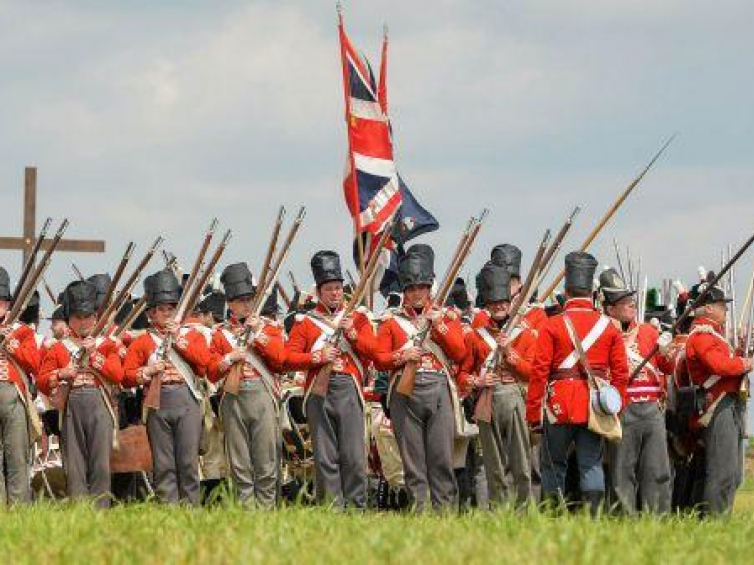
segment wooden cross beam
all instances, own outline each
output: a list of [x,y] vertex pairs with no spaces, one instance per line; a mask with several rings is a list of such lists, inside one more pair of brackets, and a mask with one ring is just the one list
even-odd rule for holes
[[[0,250],[23,250],[23,264],[25,264],[35,244],[37,235],[36,218],[37,172],[36,167],[25,167],[23,222],[23,237],[0,237]],[[105,251],[105,242],[101,240],[87,240],[61,239],[56,251],[83,252],[90,252],[101,253]],[[46,249],[50,245],[51,239],[45,239],[42,244],[42,249]]]

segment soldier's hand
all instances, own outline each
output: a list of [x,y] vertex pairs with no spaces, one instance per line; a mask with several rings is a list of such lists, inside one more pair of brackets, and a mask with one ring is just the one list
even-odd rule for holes
[[179,327],[179,323],[173,320],[169,320],[165,325],[165,331],[174,337],[174,338],[178,337]]
[[246,359],[247,352],[247,348],[241,347],[235,347],[229,355],[229,358],[232,363],[236,363],[242,361]]
[[264,323],[262,319],[258,316],[249,316],[244,324],[251,329],[254,334],[258,333],[263,327]]
[[501,332],[496,336],[495,340],[498,346],[503,347],[503,348],[507,346],[509,340],[509,336],[507,333]]
[[517,352],[513,348],[507,347],[504,352],[505,360],[508,365],[515,367],[520,362],[521,358]]
[[494,378],[494,374],[492,371],[488,371],[483,375],[478,375],[475,379],[475,384],[478,388],[491,387],[495,385]]
[[76,370],[71,367],[66,367],[59,370],[58,373],[58,380],[65,382],[68,382],[74,380],[76,375]]
[[1,335],[5,338],[6,338],[13,332],[13,328],[11,326],[1,325],[0,326],[0,335]]
[[433,304],[426,312],[426,317],[433,325],[437,325],[441,323],[443,314],[441,309],[437,305]]
[[422,353],[421,349],[415,346],[413,346],[404,350],[401,355],[404,363],[411,362],[417,362],[421,361]]
[[667,355],[673,340],[673,335],[669,332],[663,332],[658,338],[657,345],[658,343],[659,351],[663,356]]
[[149,364],[143,372],[145,376],[151,377],[165,370],[166,366],[165,362],[163,360],[159,360]]
[[751,372],[754,367],[754,359],[750,358],[745,358],[743,359],[744,369],[744,373],[746,373]]
[[340,352],[337,348],[327,343],[322,350],[322,354],[321,358],[324,363],[330,363],[334,361],[339,356]]

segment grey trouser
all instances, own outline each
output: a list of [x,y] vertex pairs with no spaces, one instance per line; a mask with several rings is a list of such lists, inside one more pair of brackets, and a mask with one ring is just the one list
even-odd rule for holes
[[628,513],[635,513],[638,509],[658,513],[664,513],[670,511],[671,493],[671,475],[664,415],[655,401],[642,403],[630,403],[621,417],[622,431],[622,440],[618,443],[609,445],[612,483],[621,510]]
[[453,448],[455,433],[455,423],[447,377],[440,373],[419,372],[416,376],[414,391],[410,398],[393,390],[390,401],[390,414],[404,467],[405,483],[417,511],[426,510],[428,497],[434,509],[446,509],[456,502],[457,488],[453,464]]
[[705,475],[703,498],[703,509],[710,513],[726,513],[732,510],[736,491],[742,481],[742,443],[744,436],[745,403],[735,395],[727,394],[720,401],[708,426],[703,430],[702,437],[706,448]]
[[86,387],[71,390],[65,410],[61,432],[63,463],[66,474],[68,498],[95,497],[97,507],[106,507],[110,505],[111,485],[110,460],[114,430],[112,418],[99,389],[95,387]]
[[0,503],[21,503],[30,501],[30,464],[29,457],[30,451],[28,427],[26,409],[15,385],[11,382],[3,381],[0,385],[0,478]]
[[242,502],[255,502],[262,508],[273,508],[277,499],[278,471],[278,452],[281,439],[274,399],[265,386],[261,378],[242,381],[238,396],[227,394],[223,396],[220,409],[225,437],[226,452],[231,475],[239,491],[239,497]]
[[528,428],[525,418],[525,405],[518,384],[496,384],[493,391],[491,423],[478,421],[484,465],[486,473],[491,507],[507,503],[522,505],[531,499],[531,451]]
[[542,492],[544,497],[561,497],[565,496],[566,473],[570,446],[575,445],[580,487],[583,493],[594,492],[604,492],[605,486],[603,467],[603,444],[601,436],[589,430],[586,425],[552,424],[545,420],[541,451]]
[[199,448],[202,426],[202,415],[199,403],[195,398],[186,384],[162,385],[159,410],[149,410],[146,423],[153,463],[153,474],[157,495],[163,502],[172,503],[183,502],[198,505],[200,501],[199,459]]
[[306,406],[306,414],[311,434],[315,472],[316,497],[319,502],[332,501],[340,508],[351,506],[358,508],[364,508],[366,504],[366,456],[364,411],[355,382],[350,375],[333,373],[330,377],[327,394],[324,398],[314,395],[309,396]]

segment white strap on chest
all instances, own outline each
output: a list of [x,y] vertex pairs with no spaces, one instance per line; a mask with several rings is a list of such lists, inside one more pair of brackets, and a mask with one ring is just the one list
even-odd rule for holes
[[[695,334],[702,333],[712,335],[725,345],[729,355],[733,355],[733,349],[727,339],[716,331],[711,325],[698,325],[691,330],[688,336],[689,338]],[[701,385],[705,390],[709,389],[722,379],[719,375],[711,375]],[[688,343],[688,338],[685,345],[684,343],[684,355],[686,352],[685,348]]]
[[[590,349],[603,334],[610,323],[610,319],[602,314],[599,319],[581,342],[584,353],[586,354]],[[559,364],[558,369],[565,370],[573,368],[579,360],[579,354],[575,349]]]
[[[274,375],[263,361],[253,350],[250,346],[247,350],[247,353],[245,361],[251,365],[255,369],[266,379],[271,383],[274,382]],[[238,337],[225,327],[221,330],[223,335],[231,346],[235,348],[238,344]]]
[[[420,331],[410,320],[400,315],[397,315],[393,318],[407,336],[407,340],[401,349],[412,347]],[[452,373],[452,366],[449,360],[440,346],[428,336],[423,345],[425,349],[435,356],[444,367],[449,377]]]
[[[335,329],[316,317],[308,314],[305,316],[320,329],[321,333],[315,341],[311,349],[312,352],[320,350],[324,347],[326,343],[335,333]],[[348,340],[344,338],[340,340],[339,347],[344,354],[348,355],[356,366],[361,376],[365,376],[364,368],[358,356],[352,348]]]
[[[175,349],[171,348],[167,356],[168,361],[173,365],[184,380],[195,398],[199,401],[203,400],[203,396],[197,385],[196,381],[197,377],[188,363]],[[150,330],[148,334],[156,345],[155,349],[150,356],[150,361],[154,362],[158,361],[157,356],[164,341],[160,336]],[[180,328],[179,332],[179,336],[184,337],[188,332],[189,328]]]

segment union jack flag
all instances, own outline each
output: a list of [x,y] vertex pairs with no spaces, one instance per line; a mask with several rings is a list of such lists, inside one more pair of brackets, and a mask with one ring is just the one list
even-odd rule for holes
[[399,175],[395,164],[391,125],[388,115],[387,90],[386,85],[388,40],[385,32],[382,48],[379,81],[375,80],[375,75],[367,58],[359,54],[345,32],[342,14],[339,10],[339,32],[344,88],[346,118],[349,148],[344,181],[345,200],[354,223],[355,235],[367,241],[365,248],[369,251],[384,229],[391,216],[395,215],[397,220],[392,239],[400,243],[426,232],[437,229],[439,225],[433,216],[420,206]]

